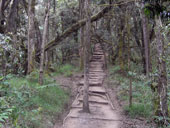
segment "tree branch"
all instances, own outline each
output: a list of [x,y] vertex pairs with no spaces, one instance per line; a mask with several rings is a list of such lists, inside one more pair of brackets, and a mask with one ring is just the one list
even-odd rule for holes
[[[67,37],[72,33],[76,31],[80,28],[86,24],[86,19],[82,19],[84,20],[79,20],[78,22],[74,24],[63,33],[59,36],[56,37],[46,45],[45,50],[46,51],[50,50],[50,49],[55,47],[57,45],[63,40]],[[110,7],[109,5],[108,7],[106,7],[100,11],[100,12],[96,14],[91,17],[91,22],[92,22],[96,21],[104,16],[104,14],[108,13],[111,8]]]

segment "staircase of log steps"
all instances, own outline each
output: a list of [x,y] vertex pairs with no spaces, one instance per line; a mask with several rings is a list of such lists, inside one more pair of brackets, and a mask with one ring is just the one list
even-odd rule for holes
[[79,87],[79,92],[71,107],[70,111],[66,118],[64,119],[63,124],[63,128],[118,128],[119,121],[120,121],[118,116],[113,105],[112,104],[108,95],[104,87],[103,86],[104,79],[106,75],[104,71],[104,54],[101,46],[99,43],[95,45],[94,50],[92,57],[90,61],[89,74],[89,99],[90,113],[84,113],[82,112],[83,100],[83,91],[84,79],[81,80],[78,85]]

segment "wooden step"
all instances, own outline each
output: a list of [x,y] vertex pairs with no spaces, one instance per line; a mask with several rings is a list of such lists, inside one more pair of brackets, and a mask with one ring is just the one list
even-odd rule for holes
[[[108,100],[106,100],[102,98],[94,96],[89,96],[89,102],[92,103],[105,104],[109,104]],[[79,101],[82,102],[83,102],[83,97],[78,98]]]
[[96,52],[92,55],[105,55],[102,53]]
[[[89,84],[89,86],[102,86],[102,82],[90,81]],[[81,81],[77,84],[80,86],[84,86],[84,81]]]
[[106,94],[106,90],[102,87],[101,87],[91,86],[93,87],[89,87],[89,91],[93,93]]

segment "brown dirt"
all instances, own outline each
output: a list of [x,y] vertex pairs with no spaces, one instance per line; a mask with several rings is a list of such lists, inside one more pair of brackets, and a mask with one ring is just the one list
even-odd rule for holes
[[118,100],[117,96],[118,90],[119,92],[118,88],[111,88],[109,81],[106,78],[104,82],[104,77],[109,73],[105,73],[103,69],[103,60],[104,62],[101,52],[102,52],[100,48],[98,49],[100,49],[96,54],[92,59],[90,66],[90,76],[89,83],[90,81],[89,93],[90,113],[83,113],[82,110],[82,104],[83,94],[82,96],[84,80],[83,82],[81,73],[74,76],[70,78],[61,77],[57,77],[56,79],[63,88],[69,90],[71,94],[71,97],[69,102],[67,106],[60,117],[58,119],[54,127],[55,128],[156,128],[155,126],[151,126],[151,124],[147,124],[147,123],[146,119],[140,118],[136,119],[132,119],[126,115],[123,111],[122,107],[124,104]]
[[[113,106],[119,115],[119,116],[122,120],[119,125],[120,125],[119,128],[156,128],[156,126],[147,123],[146,119],[142,118],[134,119],[130,118],[123,110],[124,102],[118,100],[117,95],[119,91],[119,89],[117,88],[111,88],[109,85],[110,83],[108,79],[105,79],[104,84],[104,86],[108,94]],[[66,106],[64,110],[60,116],[55,120],[57,120],[55,124],[54,128],[63,128],[63,121],[64,119],[68,114],[70,110],[71,106],[79,91],[78,90],[78,84],[82,78],[82,74],[78,73],[77,73],[71,77],[58,76],[56,79],[57,83],[59,83],[63,89],[69,90],[71,95],[69,103]],[[107,72],[106,74],[108,74]],[[115,84],[117,84],[116,82]],[[99,126],[98,128],[100,128]]]
[[68,114],[71,107],[71,105],[76,96],[78,92],[78,85],[77,87],[78,82],[82,77],[83,76],[79,73],[75,73],[73,76],[69,77],[61,76],[57,76],[56,79],[57,82],[61,87],[62,88],[65,90],[66,90],[70,93],[70,97],[69,101],[65,106],[63,111],[62,114],[59,115],[56,119],[55,125],[54,128],[62,128],[63,124],[63,121],[67,114]]
[[90,113],[84,113],[82,112],[83,100],[83,91],[84,79],[82,79],[79,83],[79,91],[76,98],[71,106],[70,112],[68,114],[65,118],[63,122],[63,128],[113,128],[119,128],[120,126],[120,122],[122,121],[121,117],[115,107],[113,106],[111,101],[103,85],[103,83],[106,73],[105,75],[104,68],[104,55],[102,50],[100,44],[96,44],[94,52],[90,62],[89,75],[89,99]]

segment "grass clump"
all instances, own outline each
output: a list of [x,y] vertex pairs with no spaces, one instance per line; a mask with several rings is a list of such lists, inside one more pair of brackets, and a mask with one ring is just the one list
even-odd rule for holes
[[73,75],[73,71],[74,67],[71,65],[67,64],[63,66],[62,66],[59,70],[60,73],[65,74],[63,75],[68,77]]
[[68,94],[66,94],[66,92],[57,86],[53,86],[51,85],[49,86],[45,86],[38,89],[38,93],[39,92],[35,97],[34,99],[33,97],[33,103],[35,104],[43,110],[50,113],[52,112],[53,113],[60,113],[62,110],[62,108],[68,99]]
[[53,74],[58,75],[63,75],[67,77],[69,77],[73,75],[74,73],[78,71],[78,70],[79,69],[74,66],[70,64],[64,64],[66,65],[54,66],[55,69],[55,73]]
[[144,118],[150,117],[150,116],[152,113],[152,108],[150,104],[138,103],[136,103],[131,106],[132,107],[126,106],[124,108],[125,112],[128,113],[129,116],[133,118],[140,117],[146,117]]

